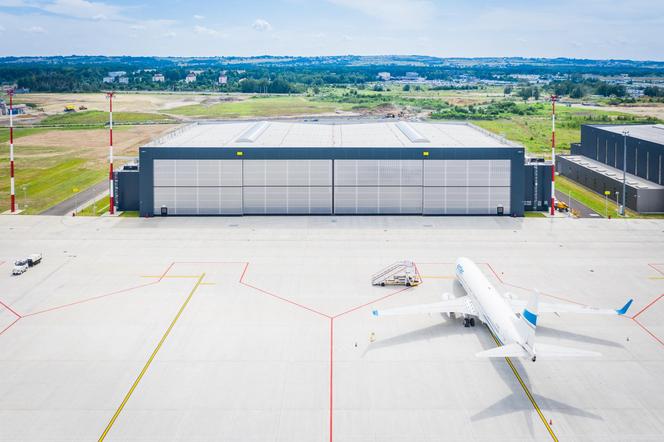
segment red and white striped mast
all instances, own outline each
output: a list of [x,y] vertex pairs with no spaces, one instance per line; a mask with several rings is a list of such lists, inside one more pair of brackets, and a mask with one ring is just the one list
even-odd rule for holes
[[114,215],[114,194],[113,171],[113,108],[112,104],[113,100],[114,92],[109,92],[106,94],[109,101],[109,205],[109,214]]
[[11,213],[16,213],[15,194],[15,187],[14,164],[14,154],[13,131],[13,100],[14,90],[8,90],[9,100],[9,118],[10,126],[9,130],[10,138],[10,199],[10,209]]
[[556,122],[555,104],[558,97],[555,95],[551,95],[552,107],[552,135],[551,139],[552,145],[552,162],[551,187],[550,214],[553,216],[555,213],[555,173],[556,169],[555,156],[555,120]]

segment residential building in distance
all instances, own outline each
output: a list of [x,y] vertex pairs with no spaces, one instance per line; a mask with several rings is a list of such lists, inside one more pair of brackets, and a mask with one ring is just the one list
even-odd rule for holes
[[165,82],[165,78],[163,74],[159,73],[154,75],[153,74],[152,81],[155,82]]
[[383,81],[389,81],[391,77],[391,76],[390,72],[379,72],[377,75],[378,79],[382,80]]
[[228,82],[228,78],[225,74],[221,74],[218,79],[218,83],[221,85],[226,85]]
[[115,77],[108,76],[104,76],[102,81],[104,82],[102,83],[113,83],[115,79]]
[[119,77],[118,80],[120,84],[128,84],[129,82],[129,78],[127,77]]
[[196,82],[197,78],[196,74],[195,74],[192,72],[191,72],[186,76],[185,81],[187,83],[192,83]]

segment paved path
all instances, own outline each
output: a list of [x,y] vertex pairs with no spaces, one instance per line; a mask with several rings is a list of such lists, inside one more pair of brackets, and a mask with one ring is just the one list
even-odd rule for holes
[[47,215],[62,216],[66,215],[74,210],[77,204],[81,204],[86,201],[91,200],[108,190],[108,180],[104,180],[80,192],[74,197],[74,196],[42,212],[41,215]]
[[596,218],[604,215],[603,214],[599,214],[585,205],[581,203],[573,198],[570,199],[568,195],[556,190],[556,200],[562,201],[568,204],[570,208],[578,211],[579,217],[584,218],[589,218],[591,217]]

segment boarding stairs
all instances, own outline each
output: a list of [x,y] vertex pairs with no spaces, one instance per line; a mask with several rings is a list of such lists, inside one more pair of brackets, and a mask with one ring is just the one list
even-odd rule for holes
[[413,286],[419,285],[421,282],[421,277],[416,265],[411,261],[399,261],[388,266],[372,276],[371,281],[374,286],[396,285]]

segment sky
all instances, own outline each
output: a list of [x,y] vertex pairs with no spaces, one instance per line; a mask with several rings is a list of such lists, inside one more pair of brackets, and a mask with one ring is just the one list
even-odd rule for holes
[[0,55],[102,55],[163,56],[346,55],[414,54],[447,57],[501,57],[505,56],[651,60],[664,61],[664,0],[560,0],[545,2],[526,0],[237,0],[200,1],[58,0],[0,0]]

